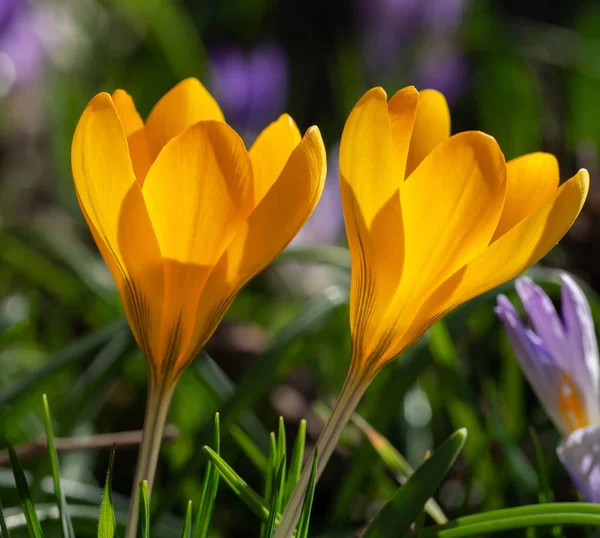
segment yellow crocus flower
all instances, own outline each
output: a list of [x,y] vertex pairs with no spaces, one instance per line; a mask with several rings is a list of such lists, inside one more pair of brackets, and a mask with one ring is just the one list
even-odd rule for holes
[[[95,240],[117,284],[132,332],[149,365],[149,395],[145,428],[155,440],[160,438],[172,390],[181,371],[207,342],[241,287],[271,262],[285,248],[310,215],[321,194],[326,172],[325,150],[318,127],[310,127],[302,138],[292,118],[285,114],[266,128],[248,151],[240,137],[225,122],[218,104],[196,78],[182,81],[159,100],[144,124],[130,96],[122,90],[95,95],[84,111],[76,129],[72,147],[72,170],[79,203]],[[152,478],[158,450],[145,435],[136,481]]]
[[[389,101],[383,88],[369,90],[354,107],[346,123],[340,146],[340,185],[352,266],[350,313],[352,356],[348,377],[319,441],[319,474],[323,470],[349,417],[375,374],[421,336],[434,323],[462,303],[516,276],[544,256],[571,227],[587,196],[590,177],[584,169],[559,187],[558,161],[550,154],[534,153],[506,162],[494,138],[480,132],[466,132],[450,137],[450,116],[444,96],[438,92],[407,87],[397,92]],[[285,512],[275,538],[289,537],[299,512],[310,469],[306,471]]]

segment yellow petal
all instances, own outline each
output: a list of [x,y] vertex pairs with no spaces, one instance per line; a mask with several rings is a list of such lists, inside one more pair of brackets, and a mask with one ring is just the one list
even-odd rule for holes
[[365,334],[368,328],[380,326],[386,308],[399,284],[402,271],[404,248],[402,218],[398,188],[403,179],[402,174],[394,174],[394,166],[392,144],[392,130],[385,93],[381,88],[375,88],[366,93],[351,112],[344,129],[340,146],[340,183],[344,215],[353,269],[352,274],[350,313],[354,353],[358,358],[367,355],[372,342],[370,336]]
[[418,106],[419,94],[415,88],[410,86],[395,93],[389,101],[388,106],[391,123],[392,133],[393,156],[395,168],[394,174],[397,174],[401,178],[405,177],[410,144]]
[[151,159],[154,160],[164,145],[171,139],[180,133],[187,127],[199,121],[213,120],[224,121],[223,115],[216,101],[198,80],[194,78],[189,78],[179,83],[163,96],[151,111],[146,123],[146,129]]
[[281,173],[295,147],[300,143],[301,136],[293,119],[288,114],[283,114],[279,119],[265,128],[257,138],[249,151],[253,169],[255,203],[259,202],[275,182]]
[[126,135],[134,171],[139,183],[143,184],[146,175],[151,163],[150,157],[144,124],[135,107],[132,97],[124,91],[119,89],[112,93],[112,98]]
[[[210,272],[247,218],[253,208],[252,171],[250,159],[242,141],[234,131],[224,123],[215,121],[195,123],[169,142],[160,153],[150,169],[143,187],[143,193],[165,263],[165,302],[162,326],[165,361],[176,359],[188,344],[193,327],[198,298]],[[176,339],[176,345],[168,342]]]
[[424,158],[440,143],[446,140],[450,135],[450,115],[445,97],[439,92],[435,90],[423,90],[419,94],[416,117],[410,144],[406,173],[406,178],[413,172]]
[[496,227],[504,203],[506,184],[506,170],[503,156],[494,138],[478,132],[466,132],[454,136],[436,147],[404,183],[401,189],[401,198],[405,235],[405,262],[401,285],[386,317],[397,319],[393,340],[403,339],[414,319],[418,308],[439,285],[486,249]]
[[197,332],[192,340],[195,351],[203,346],[218,324],[230,303],[242,286],[273,261],[295,236],[315,208],[323,188],[326,172],[326,153],[318,127],[311,127],[291,154],[280,175],[252,213],[246,223],[233,240],[212,273],[202,293],[198,306],[196,326]]
[[507,162],[507,189],[505,205],[496,231],[494,235],[494,239],[498,238],[540,207],[544,203],[554,197],[559,183],[559,169],[557,160],[553,155],[545,153],[532,153]]
[[163,285],[158,246],[139,186],[134,175],[124,130],[116,109],[109,95],[103,92],[91,100],[77,125],[72,147],[72,169],[78,200],[98,246],[117,283],[131,327],[142,350],[151,362],[154,357],[158,337],[163,291]]
[[538,261],[553,248],[569,229],[580,212],[587,195],[589,187],[589,173],[583,169],[555,191],[555,196],[490,245],[485,251],[460,270],[435,293],[422,310],[437,313],[448,312],[460,304],[511,279]]

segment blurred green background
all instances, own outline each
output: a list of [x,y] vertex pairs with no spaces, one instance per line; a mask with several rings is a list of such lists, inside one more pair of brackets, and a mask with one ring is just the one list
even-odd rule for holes
[[[77,206],[70,171],[70,144],[76,123],[88,100],[99,91],[128,90],[144,118],[161,95],[184,77],[198,77],[219,101],[227,120],[250,143],[259,131],[287,110],[303,130],[317,123],[330,154],[327,187],[316,213],[286,254],[240,294],[203,355],[187,369],[178,387],[168,421],[179,427],[179,438],[164,445],[153,501],[156,520],[163,525],[157,536],[173,536],[188,499],[199,499],[203,458],[201,447],[209,441],[213,412],[221,410],[223,455],[254,488],[261,491],[261,460],[279,415],[284,416],[291,443],[298,420],[306,416],[312,443],[321,428],[323,403],[330,404],[341,386],[349,361],[348,293],[349,277],[337,181],[337,147],[346,116],[363,91],[381,84],[389,95],[407,85],[436,88],[447,96],[451,108],[453,132],[477,128],[497,137],[507,158],[542,149],[556,154],[565,180],[583,166],[591,172],[592,190],[584,211],[567,237],[544,261],[544,266],[569,269],[588,283],[595,316],[600,310],[593,288],[600,288],[600,266],[597,262],[600,201],[597,186],[600,127],[600,4],[589,1],[391,0],[316,1],[236,0],[203,2],[164,0],[0,0],[0,333],[0,387],[0,439],[8,435],[16,445],[37,439],[43,432],[41,393],[48,393],[58,436],[65,437],[135,430],[142,426],[146,384],[144,363],[123,320],[119,298]],[[440,505],[451,517],[537,501],[542,482],[528,428],[537,430],[550,482],[558,500],[575,500],[578,495],[554,455],[558,436],[526,385],[493,311],[495,291],[464,305],[379,375],[358,411],[416,465],[455,428],[469,427],[467,447],[438,494]],[[369,519],[398,486],[360,432],[351,430],[318,486],[311,533],[330,536],[349,535]],[[61,459],[68,500],[83,507],[77,528],[91,537],[108,459],[107,450],[66,453]],[[257,536],[258,522],[225,486],[221,486],[213,519],[213,536]],[[118,448],[115,464],[115,501],[123,517],[133,475],[136,449]],[[38,455],[25,461],[36,500],[52,502],[49,463]],[[12,475],[0,457],[0,498],[5,508],[19,505]],[[537,267],[531,274],[556,294],[554,272]]]

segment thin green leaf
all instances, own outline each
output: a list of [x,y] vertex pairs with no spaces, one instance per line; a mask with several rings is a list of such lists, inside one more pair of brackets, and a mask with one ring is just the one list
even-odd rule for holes
[[68,508],[64,492],[62,490],[60,480],[60,475],[58,459],[54,441],[54,435],[51,420],[51,416],[47,397],[44,393],[43,398],[44,416],[45,428],[51,465],[55,496],[58,504],[61,527],[63,538],[75,538],[75,535],[71,519],[68,512]]
[[8,440],[8,448],[12,469],[19,495],[22,509],[25,516],[28,530],[31,538],[42,538],[43,534],[35,509],[31,496],[25,475],[19,461],[13,446]]
[[390,536],[402,536],[409,531],[411,525],[418,517],[428,499],[432,497],[464,446],[467,436],[466,429],[460,429],[450,436],[433,454],[429,459],[424,462],[381,510],[365,534],[365,538],[386,538]]
[[230,434],[240,448],[253,464],[262,474],[266,473],[267,464],[268,460],[267,457],[263,451],[246,431],[236,424],[230,427]]
[[[600,527],[600,506],[596,504],[582,503],[546,503],[543,504],[496,510],[459,518],[444,525],[426,528],[421,534],[421,538],[459,538],[475,536],[482,536],[493,533],[542,526],[563,525]],[[394,536],[402,536],[402,534],[394,534]]]
[[262,499],[225,461],[208,446],[204,446],[203,449],[209,459],[210,459],[226,482],[234,492],[262,522],[267,522],[269,517],[269,511]]
[[[352,419],[361,430],[388,469],[395,475],[400,484],[404,484],[408,478],[414,473],[414,469],[404,457],[386,438],[369,425],[370,424],[355,413]],[[430,498],[425,505],[425,510],[437,524],[446,524],[448,520],[435,499]]]
[[278,515],[283,497],[285,477],[285,468],[286,464],[285,453],[280,462],[276,477],[269,517],[265,529],[265,538],[272,538],[276,527],[276,522],[278,518]]
[[292,452],[285,488],[283,504],[286,505],[292,493],[300,478],[304,453],[306,438],[306,420],[301,420],[298,429]]
[[145,480],[139,484],[139,517],[138,538],[150,538],[150,525],[149,502],[148,482]]
[[0,503],[0,530],[2,538],[10,538],[10,534],[7,527],[3,512],[1,500]]
[[310,519],[316,484],[318,461],[318,446],[316,446],[314,452],[311,473],[300,516],[296,536],[296,538],[307,538],[308,534]]
[[[194,525],[193,534],[194,538],[205,538],[208,534],[209,526],[219,481],[219,473],[215,466],[209,459],[207,462],[204,481],[196,520]],[[216,412],[214,424],[214,434],[213,445],[217,455],[220,453],[220,415]]]
[[193,502],[189,501],[187,507],[182,534],[181,533],[181,538],[192,538],[192,503]]
[[[265,476],[264,501],[266,505],[270,505],[272,501],[272,496],[275,485],[275,474],[277,471],[277,438],[274,432],[271,432],[269,436],[269,451]],[[259,534],[260,538],[266,538],[267,534],[267,527],[265,521],[261,526]]]
[[98,521],[98,538],[113,538],[116,534],[116,525],[115,516],[112,498],[112,476],[115,451],[115,447],[113,446],[110,457],[105,485],[101,503]]

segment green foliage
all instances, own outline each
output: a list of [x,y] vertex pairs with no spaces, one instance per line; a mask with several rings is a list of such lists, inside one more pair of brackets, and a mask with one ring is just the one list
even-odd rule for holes
[[150,538],[150,520],[149,499],[148,482],[145,480],[139,484],[139,513],[138,534],[138,538]]
[[98,538],[114,538],[116,535],[116,526],[114,510],[112,498],[112,477],[114,461],[115,449],[113,446],[110,457],[109,465],[106,477],[105,485],[101,503],[98,521]]

